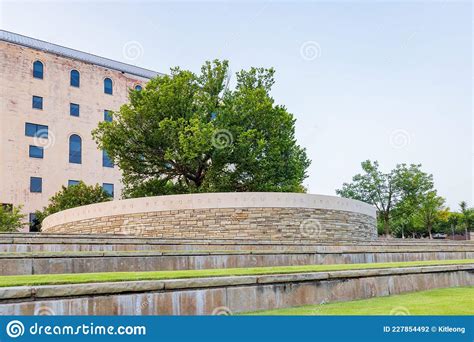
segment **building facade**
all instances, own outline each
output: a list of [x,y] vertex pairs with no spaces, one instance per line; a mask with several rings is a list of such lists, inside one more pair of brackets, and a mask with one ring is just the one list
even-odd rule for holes
[[103,120],[112,120],[108,112],[117,110],[127,101],[130,89],[139,90],[151,78],[157,76],[156,72],[5,31],[0,31],[0,204],[22,206],[30,221],[34,219],[34,212],[47,205],[49,198],[64,187],[82,181],[89,185],[100,184],[114,198],[120,198],[122,186],[120,170],[112,164],[105,152],[99,150],[90,132]]

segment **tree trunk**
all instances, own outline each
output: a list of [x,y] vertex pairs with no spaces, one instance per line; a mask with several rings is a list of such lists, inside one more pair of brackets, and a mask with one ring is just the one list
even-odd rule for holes
[[429,235],[429,239],[432,239],[432,226],[430,223],[427,228],[428,228]]
[[384,214],[383,218],[384,222],[384,229],[386,238],[388,238],[390,236],[390,232],[389,219],[388,214]]

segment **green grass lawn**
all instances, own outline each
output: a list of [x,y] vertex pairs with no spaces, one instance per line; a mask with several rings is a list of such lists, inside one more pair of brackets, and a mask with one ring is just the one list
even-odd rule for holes
[[345,302],[323,304],[281,309],[248,313],[248,315],[474,315],[474,287],[459,287],[455,288],[438,289],[412,293]]
[[141,272],[117,272],[95,273],[61,274],[35,275],[0,276],[0,287],[16,286],[62,284],[123,281],[146,280],[180,279],[187,278],[212,277],[256,275],[284,274],[346,270],[387,268],[406,267],[415,267],[437,265],[466,264],[474,264],[474,259],[465,259],[461,260],[438,260],[406,262],[350,264],[320,265],[291,266],[269,267],[241,268],[215,269],[193,270],[167,271]]

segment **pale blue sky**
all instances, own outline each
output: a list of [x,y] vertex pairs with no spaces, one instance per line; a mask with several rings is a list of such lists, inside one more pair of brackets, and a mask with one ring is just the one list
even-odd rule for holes
[[[300,144],[306,147],[312,163],[306,183],[311,193],[334,194],[334,190],[360,170],[360,162],[368,158],[379,160],[385,170],[399,163],[422,163],[425,170],[434,174],[436,187],[453,209],[461,199],[473,203],[472,76],[472,6],[470,2],[371,2],[367,1],[299,2],[200,2],[124,1],[36,2],[4,1],[0,4],[0,28],[166,73],[172,65],[197,71],[204,60],[218,58],[230,60],[233,72],[251,66],[275,67],[277,72],[273,95],[277,103],[284,104],[297,117],[297,136]],[[138,47],[139,56],[124,53],[124,47]]]

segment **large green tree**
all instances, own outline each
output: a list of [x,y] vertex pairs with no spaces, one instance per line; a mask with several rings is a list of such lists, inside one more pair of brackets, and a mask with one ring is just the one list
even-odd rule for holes
[[149,81],[145,88],[140,91],[130,90],[129,102],[114,113],[112,122],[101,122],[93,134],[100,148],[104,149],[122,171],[125,197],[135,197],[178,193],[244,191],[267,191],[304,192],[302,182],[307,177],[306,170],[310,163],[304,149],[297,145],[295,138],[294,117],[282,106],[276,104],[270,93],[274,80],[274,69],[253,68],[237,73],[235,89],[229,89],[229,72],[228,61],[216,61],[204,63],[200,75],[177,68],[172,69],[170,75],[159,76]]
[[391,231],[391,225],[396,218],[398,219],[400,224],[405,225],[412,221],[412,213],[419,205],[424,195],[433,188],[433,181],[432,176],[422,171],[420,165],[413,164],[409,165],[405,164],[400,164],[394,169],[389,172],[382,172],[377,161],[368,160],[361,163],[363,173],[356,174],[353,178],[351,183],[344,183],[341,189],[336,190],[337,194],[343,197],[355,199],[374,205],[377,209],[378,219],[386,236],[390,235]]
[[93,186],[86,185],[84,182],[79,182],[78,184],[69,186],[67,187],[63,186],[62,189],[49,199],[49,204],[40,211],[36,211],[36,225],[40,226],[44,218],[50,215],[60,211],[85,205],[103,202],[111,200],[111,197],[104,191],[102,187],[97,184]]

